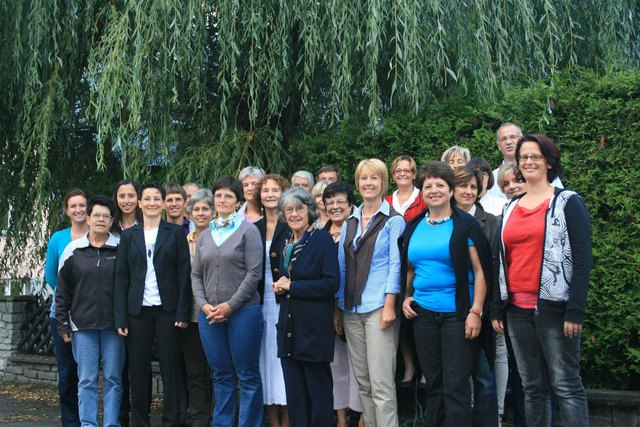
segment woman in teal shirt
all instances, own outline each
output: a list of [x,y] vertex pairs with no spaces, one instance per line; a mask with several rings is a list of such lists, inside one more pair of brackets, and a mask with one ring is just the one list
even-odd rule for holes
[[[54,233],[48,243],[45,265],[45,280],[55,295],[58,273],[58,264],[66,246],[72,241],[85,235],[88,229],[86,212],[87,204],[87,198],[85,192],[80,189],[72,189],[64,196],[63,207],[70,220],[71,226]],[[73,357],[71,344],[64,342],[57,332],[57,322],[55,318],[55,304],[52,300],[50,318],[50,325],[54,342],[54,347],[58,370],[58,390],[60,405],[62,426],[80,426],[78,407],[77,386],[78,382],[76,362]]]

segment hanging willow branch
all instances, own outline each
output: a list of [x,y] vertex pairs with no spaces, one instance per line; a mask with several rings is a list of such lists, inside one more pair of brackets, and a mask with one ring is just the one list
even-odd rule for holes
[[[601,70],[639,66],[638,2],[634,0],[546,0],[540,1],[484,0],[247,0],[29,0],[0,2],[0,84],[3,90],[0,114],[1,210],[10,204],[15,208],[8,243],[26,229],[38,235],[41,226],[57,227],[63,219],[59,215],[47,222],[26,220],[32,211],[51,212],[69,186],[80,185],[97,172],[141,179],[166,176],[171,165],[185,166],[170,173],[176,179],[231,170],[247,163],[286,165],[286,139],[302,121],[323,129],[353,114],[367,114],[373,130],[380,116],[390,109],[416,111],[434,97],[460,91],[488,99],[497,98],[507,86],[551,77],[574,64]],[[266,134],[248,145],[258,149],[246,151],[246,134]],[[84,162],[76,164],[80,152]]]

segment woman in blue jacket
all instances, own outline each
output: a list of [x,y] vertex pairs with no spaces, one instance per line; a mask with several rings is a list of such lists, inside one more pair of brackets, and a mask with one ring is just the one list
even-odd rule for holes
[[315,203],[307,192],[299,188],[293,188],[284,192],[278,203],[279,211],[292,232],[285,245],[281,267],[282,276],[273,285],[274,292],[281,297],[279,320],[277,327],[278,355],[281,359],[284,376],[290,422],[294,426],[328,426],[333,424],[333,388],[330,364],[333,359],[334,345],[333,313],[334,307],[334,295],[339,286],[339,273],[335,243],[326,231],[312,227],[318,216]]

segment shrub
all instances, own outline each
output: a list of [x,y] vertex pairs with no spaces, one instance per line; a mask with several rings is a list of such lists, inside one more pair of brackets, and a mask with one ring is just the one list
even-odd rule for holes
[[315,171],[324,164],[334,164],[348,180],[352,181],[354,167],[363,157],[377,157],[389,163],[399,154],[411,154],[419,164],[431,159],[438,159],[445,149],[454,144],[467,146],[474,156],[483,156],[497,166],[502,158],[495,145],[495,131],[502,121],[513,121],[521,125],[524,131],[544,133],[554,138],[560,146],[565,173],[563,185],[579,192],[587,202],[592,222],[594,265],[582,343],[582,373],[586,386],[640,390],[640,347],[638,337],[640,326],[640,214],[637,205],[640,198],[640,165],[637,160],[640,149],[640,72],[618,72],[602,76],[590,71],[575,69],[566,72],[553,81],[540,81],[527,88],[513,87],[504,99],[492,104],[483,104],[470,97],[451,98],[443,101],[434,101],[418,115],[391,114],[381,120],[378,127],[372,131],[365,119],[352,118],[338,127],[319,134],[301,133],[290,140],[290,153],[297,165]]

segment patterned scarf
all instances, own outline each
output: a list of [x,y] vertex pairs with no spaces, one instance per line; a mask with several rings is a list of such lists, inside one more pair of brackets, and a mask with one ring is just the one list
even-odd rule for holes
[[309,227],[305,232],[301,238],[296,242],[293,241],[293,232],[290,234],[285,243],[285,246],[283,252],[284,263],[288,277],[291,277],[291,272],[295,265],[300,254],[303,250],[306,244],[309,239],[318,229],[314,227]]
[[210,228],[211,230],[222,229],[229,227],[234,222],[237,217],[237,213],[233,213],[226,218],[222,218],[218,217],[214,219],[214,220],[210,222]]

